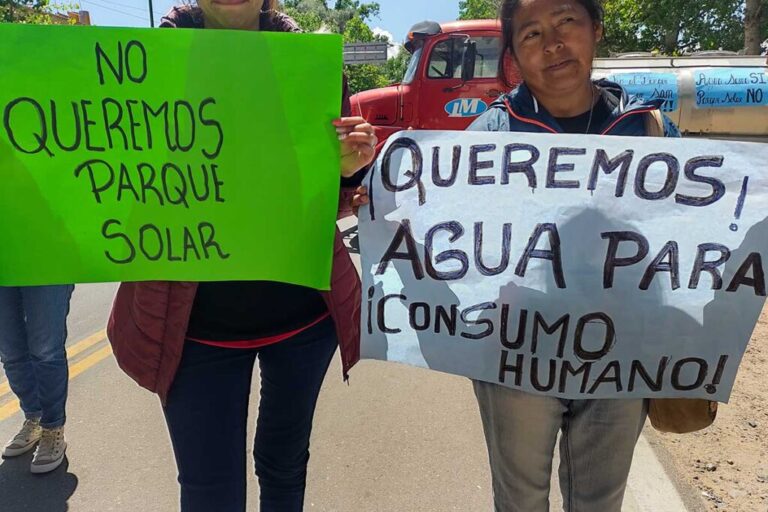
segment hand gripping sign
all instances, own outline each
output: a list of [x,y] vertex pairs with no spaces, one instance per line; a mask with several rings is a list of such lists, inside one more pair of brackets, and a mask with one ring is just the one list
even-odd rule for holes
[[487,381],[530,392],[566,398],[685,397],[727,401],[744,351],[767,296],[764,267],[768,253],[768,145],[701,140],[466,132],[407,132],[391,137],[369,176],[370,206],[359,210],[363,276],[363,357],[409,364]]
[[[340,112],[342,60],[341,39],[336,36],[201,30],[162,30],[0,25],[0,281],[0,285],[27,285],[81,282],[165,280],[200,281],[231,280],[274,280],[327,289],[330,281],[331,258],[339,188],[339,153],[337,136],[331,122]],[[306,77],[312,77],[311,101],[296,100],[307,94]]]

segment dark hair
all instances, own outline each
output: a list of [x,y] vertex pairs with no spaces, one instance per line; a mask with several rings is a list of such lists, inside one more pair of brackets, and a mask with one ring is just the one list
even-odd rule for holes
[[[500,54],[498,72],[499,77],[506,86],[510,87],[514,85],[509,79],[507,71],[507,66],[508,56],[514,55],[513,42],[513,23],[514,15],[519,5],[520,0],[503,0],[500,8],[499,17],[502,28],[501,50]],[[602,24],[604,17],[604,11],[601,0],[575,0],[586,9],[590,17],[594,23]]]
[[263,4],[262,11],[273,11],[278,10],[279,5],[278,0],[264,0]]
[[[191,0],[183,2],[184,6],[190,10],[188,11],[196,20],[201,21],[202,19],[202,11],[197,5],[196,0]],[[279,5],[278,0],[263,0],[262,12],[269,12],[271,17],[274,17],[275,12],[278,11]]]

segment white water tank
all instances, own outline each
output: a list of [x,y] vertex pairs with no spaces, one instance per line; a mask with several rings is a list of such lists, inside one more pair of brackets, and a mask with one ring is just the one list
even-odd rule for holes
[[743,140],[768,141],[768,68],[765,57],[748,57],[733,55],[711,55],[678,58],[638,56],[629,55],[616,58],[595,60],[594,71],[595,78],[608,78],[621,84],[632,94],[641,95],[646,99],[661,98],[666,100],[663,110],[681,129],[686,135],[729,138]]

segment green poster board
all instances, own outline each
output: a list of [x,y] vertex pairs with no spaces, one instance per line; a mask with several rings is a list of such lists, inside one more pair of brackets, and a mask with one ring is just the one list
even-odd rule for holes
[[0,25],[0,286],[147,280],[197,281],[270,280],[328,289],[339,187],[339,143],[331,121],[339,116],[342,84],[342,42],[339,36],[204,30],[168,30]]

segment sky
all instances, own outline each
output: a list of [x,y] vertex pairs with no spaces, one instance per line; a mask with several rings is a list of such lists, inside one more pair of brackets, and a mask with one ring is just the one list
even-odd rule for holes
[[[436,21],[447,21],[456,19],[458,15],[458,0],[378,0],[381,7],[381,14],[379,19],[370,20],[371,26],[390,33],[396,42],[402,42],[411,26],[418,22],[428,19]],[[76,0],[82,9],[90,12],[93,25],[104,26],[149,26],[148,0]],[[178,2],[174,0],[153,0],[156,24],[162,15]]]

